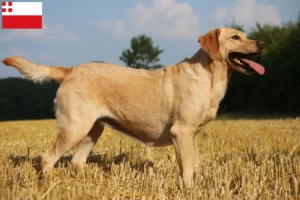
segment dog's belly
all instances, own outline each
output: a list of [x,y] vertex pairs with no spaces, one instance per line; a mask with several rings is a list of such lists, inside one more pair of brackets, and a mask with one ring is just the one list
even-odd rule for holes
[[141,129],[133,127],[129,128],[125,126],[122,125],[114,120],[110,118],[104,118],[100,120],[104,124],[108,125],[119,132],[124,134],[132,138],[149,146],[158,146],[156,147],[171,145],[172,143],[170,132],[171,125],[167,125],[161,128],[152,128],[151,130]]
[[[131,138],[132,138],[149,146],[153,146],[158,147],[167,146],[172,144],[172,141],[169,133],[161,133],[153,134],[153,131],[151,137],[141,137],[142,135],[146,136],[144,135],[146,134],[141,132],[137,134],[133,134],[129,132],[123,132],[122,130],[122,134],[123,133]],[[159,135],[158,137],[154,137],[152,136],[157,136],[155,135]]]

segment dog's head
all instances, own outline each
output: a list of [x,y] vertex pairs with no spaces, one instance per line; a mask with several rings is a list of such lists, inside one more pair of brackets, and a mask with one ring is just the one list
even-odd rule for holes
[[227,28],[222,28],[218,29],[215,29],[200,37],[199,37],[198,41],[201,45],[202,48],[206,53],[212,60],[217,60],[226,62],[227,66],[231,68],[244,74],[248,75],[252,74],[256,72],[260,74],[264,74],[264,67],[252,61],[247,59],[248,56],[257,55],[263,51],[264,47],[264,42],[256,40],[249,40],[244,33],[235,29]]

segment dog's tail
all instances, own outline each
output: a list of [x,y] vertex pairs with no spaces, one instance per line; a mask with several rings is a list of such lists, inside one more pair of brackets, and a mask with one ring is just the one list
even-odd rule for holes
[[71,68],[57,67],[42,65],[38,65],[23,58],[16,56],[14,57],[8,57],[6,58],[2,61],[5,65],[10,66],[17,68],[20,72],[22,74],[28,79],[29,79],[35,82],[42,82],[49,79],[54,79],[58,81],[58,82],[62,82],[66,76],[71,70]]

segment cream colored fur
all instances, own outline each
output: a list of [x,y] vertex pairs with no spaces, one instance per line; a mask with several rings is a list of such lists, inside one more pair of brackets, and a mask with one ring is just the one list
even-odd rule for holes
[[[244,33],[233,29],[221,28],[212,31],[199,38],[202,48],[190,58],[171,66],[156,70],[148,70],[136,69],[104,63],[88,63],[69,68],[60,68],[38,65],[19,57],[6,58],[3,62],[7,65],[16,67],[20,72],[33,81],[42,81],[49,78],[58,80],[61,84],[56,95],[56,116],[60,130],[54,144],[43,157],[41,165],[44,172],[52,168],[58,159],[65,153],[78,144],[77,150],[72,160],[73,163],[82,166],[85,162],[88,155],[96,143],[102,132],[105,124],[112,126],[123,133],[149,145],[156,146],[174,145],[181,175],[187,188],[192,186],[193,168],[199,165],[196,135],[209,121],[215,119],[219,104],[224,96],[233,69],[246,74],[252,74],[234,65],[228,59],[228,54],[233,51],[248,53],[259,53],[255,41],[247,39]],[[242,38],[237,41],[230,38],[234,35],[238,35]]]

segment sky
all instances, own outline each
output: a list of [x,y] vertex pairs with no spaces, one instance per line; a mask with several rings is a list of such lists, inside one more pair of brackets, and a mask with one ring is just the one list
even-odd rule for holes
[[[165,51],[160,56],[161,64],[166,65],[174,64],[187,57],[191,57],[200,47],[198,37],[213,29],[229,24],[233,21],[244,26],[248,32],[257,22],[264,24],[281,25],[286,22],[297,20],[300,9],[300,0],[294,0],[184,0],[84,0],[43,0],[43,30],[8,30],[0,29],[0,59],[10,56],[21,56],[39,64],[68,67],[87,62],[98,60],[121,65],[126,65],[119,58],[123,50],[129,48],[131,38],[143,34],[152,37],[154,45]],[[9,77],[20,77],[20,73],[16,69],[4,66],[1,62],[0,67],[0,78]]]

